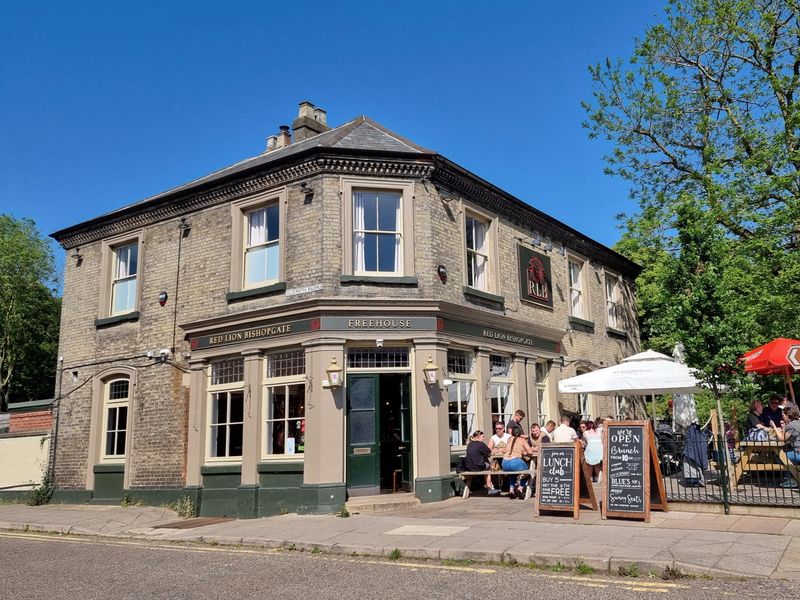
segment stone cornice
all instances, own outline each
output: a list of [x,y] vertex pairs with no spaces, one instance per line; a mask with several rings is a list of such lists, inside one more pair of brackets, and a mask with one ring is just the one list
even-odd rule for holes
[[555,242],[559,242],[566,247],[632,278],[638,275],[640,267],[628,259],[599,243],[589,239],[542,212],[488,184],[471,180],[470,175],[459,173],[456,165],[438,165],[432,176],[433,182],[450,190],[504,218],[514,224],[531,232],[535,231]]
[[348,157],[318,155],[297,163],[248,176],[215,188],[197,192],[188,191],[182,194],[152,201],[146,201],[117,212],[59,232],[53,235],[63,248],[68,249],[94,242],[128,231],[186,215],[193,212],[225,203],[235,199],[320,174],[342,174],[360,176],[377,176],[399,178],[417,178],[430,177],[434,167],[430,161],[416,161],[376,158]]

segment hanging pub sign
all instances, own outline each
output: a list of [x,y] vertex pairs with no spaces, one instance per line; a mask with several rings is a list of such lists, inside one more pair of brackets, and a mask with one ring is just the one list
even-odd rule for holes
[[531,249],[519,245],[519,264],[520,296],[522,300],[544,305],[549,307],[553,307],[551,269],[550,258]]
[[542,511],[570,512],[575,519],[579,517],[581,503],[589,504],[594,511],[598,508],[591,482],[591,477],[588,466],[582,459],[582,449],[579,441],[569,443],[540,444],[536,475],[536,489],[535,516],[539,517]]
[[602,518],[615,517],[639,519],[649,522],[651,509],[667,511],[666,496],[650,421],[615,421],[605,425],[603,445],[604,449],[604,488],[602,506]]

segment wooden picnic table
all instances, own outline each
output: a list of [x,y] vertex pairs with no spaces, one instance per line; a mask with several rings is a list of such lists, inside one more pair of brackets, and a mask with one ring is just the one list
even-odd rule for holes
[[528,476],[529,480],[525,493],[525,500],[531,499],[532,493],[532,489],[534,481],[535,467],[530,469],[521,471],[505,471],[501,470],[497,471],[488,470],[478,471],[465,471],[458,474],[464,482],[464,490],[462,496],[463,499],[467,499],[470,494],[470,483],[473,477],[484,476],[488,474],[493,475],[509,475]]
[[[788,472],[796,481],[800,482],[800,477],[798,466],[793,464],[788,458],[784,449],[784,442],[773,440],[768,441],[743,441],[739,443],[739,447],[741,459],[737,464],[733,465],[733,481],[736,486],[745,472]],[[757,454],[760,460],[753,460]]]

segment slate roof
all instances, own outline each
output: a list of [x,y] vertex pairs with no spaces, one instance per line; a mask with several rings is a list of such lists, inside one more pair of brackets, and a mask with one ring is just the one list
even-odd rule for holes
[[[139,204],[151,203],[167,196],[186,191],[246,170],[270,164],[314,148],[340,148],[353,150],[378,151],[397,153],[424,154],[431,155],[437,152],[422,147],[384,127],[371,119],[362,115],[342,125],[302,141],[249,158],[179,186],[132,204],[101,215],[96,219],[102,219],[131,208]],[[60,232],[55,232],[52,237],[57,237]]]

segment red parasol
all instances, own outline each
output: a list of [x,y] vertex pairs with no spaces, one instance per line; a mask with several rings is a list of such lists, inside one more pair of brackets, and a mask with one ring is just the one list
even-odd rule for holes
[[778,338],[770,342],[747,352],[740,358],[744,363],[744,371],[764,375],[771,375],[782,374],[786,378],[793,401],[794,399],[794,391],[791,384],[791,373],[800,370],[800,340],[796,340],[784,338]]

